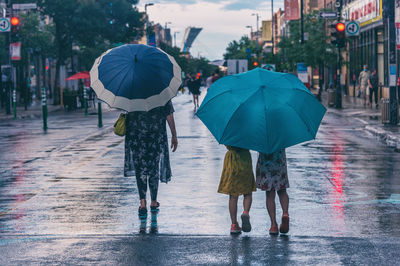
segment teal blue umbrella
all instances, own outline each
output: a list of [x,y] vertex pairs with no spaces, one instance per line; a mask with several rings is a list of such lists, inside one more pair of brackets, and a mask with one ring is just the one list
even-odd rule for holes
[[244,73],[224,77],[218,80],[210,86],[206,96],[196,114],[210,131],[219,143],[253,150],[268,154],[302,142],[314,139],[326,109],[313,95],[296,76],[290,74],[276,72],[258,68]]

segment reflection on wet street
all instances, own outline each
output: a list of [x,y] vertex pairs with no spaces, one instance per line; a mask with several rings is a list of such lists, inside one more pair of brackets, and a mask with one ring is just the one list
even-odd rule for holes
[[[0,237],[1,245],[24,242],[24,236],[33,236],[26,242],[32,242],[44,238],[52,242],[63,242],[59,246],[79,245],[81,236],[107,235],[112,236],[137,234],[139,227],[137,212],[139,202],[135,177],[123,177],[124,139],[113,134],[112,126],[119,114],[116,110],[104,113],[104,126],[101,130],[97,128],[96,116],[82,117],[77,114],[57,113],[49,117],[49,129],[47,133],[42,132],[40,119],[0,122]],[[230,250],[224,262],[248,264],[253,257],[258,239],[246,237],[267,237],[271,241],[262,248],[281,263],[290,262],[291,248],[289,244],[294,242],[309,243],[308,237],[366,237],[375,236],[400,237],[400,154],[385,146],[364,132],[363,125],[328,111],[315,140],[289,148],[287,152],[290,187],[289,188],[291,225],[288,239],[268,237],[269,221],[265,206],[265,193],[258,191],[253,195],[253,205],[250,213],[253,231],[238,237],[241,241],[221,239]],[[226,147],[218,144],[194,113],[190,95],[180,95],[174,99],[175,115],[179,144],[177,152],[171,154],[172,182],[160,185],[159,198],[161,205],[158,220],[160,238],[170,236],[229,236],[228,196],[216,193]],[[295,244],[297,255],[306,255],[307,251]],[[195,260],[217,263],[212,257]],[[121,248],[117,240],[112,240],[114,249]],[[258,154],[252,152],[254,168]],[[61,237],[56,240],[51,240],[53,236]]]

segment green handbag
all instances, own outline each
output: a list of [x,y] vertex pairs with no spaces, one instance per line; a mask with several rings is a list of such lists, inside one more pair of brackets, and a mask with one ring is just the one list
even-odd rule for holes
[[126,132],[126,127],[125,123],[126,119],[126,115],[127,114],[121,113],[117,121],[115,122],[114,127],[114,133],[119,136],[124,136]]

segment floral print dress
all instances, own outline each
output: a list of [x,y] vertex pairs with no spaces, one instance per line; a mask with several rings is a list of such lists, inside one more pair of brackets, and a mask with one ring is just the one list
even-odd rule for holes
[[267,191],[275,190],[276,191],[283,189],[289,188],[289,184],[287,171],[286,154],[284,149],[271,154],[259,153],[256,169],[256,186],[262,190]]
[[175,111],[174,110],[171,100],[164,106],[158,107],[146,112],[137,111],[128,113],[126,121],[125,152],[124,175],[129,177],[134,175],[138,178],[145,179],[147,178],[152,179],[154,178],[162,182],[166,183],[171,180],[171,170],[169,157],[168,142],[166,128],[166,117]]

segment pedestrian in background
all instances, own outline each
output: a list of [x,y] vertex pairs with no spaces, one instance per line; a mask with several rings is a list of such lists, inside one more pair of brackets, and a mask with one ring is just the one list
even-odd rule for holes
[[378,78],[376,69],[373,69],[369,78],[368,82],[370,91],[369,96],[369,100],[372,108],[372,95],[374,94],[375,105],[376,109],[379,107],[378,100]]
[[[252,204],[252,192],[256,190],[254,175],[252,169],[252,165],[251,156],[249,150],[231,146],[226,146],[228,150],[225,155],[223,169],[218,189],[218,193],[229,194],[229,211],[232,224],[231,225],[230,234],[239,234],[242,230],[245,232],[250,232],[251,228],[249,212]],[[237,206],[239,195],[244,195],[243,202],[243,206],[244,210],[241,216],[242,224],[242,229],[239,225],[237,219]]]
[[206,80],[206,87],[207,91],[208,89],[211,85],[212,84],[212,80],[214,73],[214,71]]
[[[286,154],[284,149],[270,154],[259,153],[259,155],[256,167],[256,184],[258,188],[266,192],[266,206],[271,222],[271,226],[268,232],[272,235],[276,235],[280,233],[286,234],[289,230],[289,215],[288,211],[289,203],[289,198],[286,189],[289,188],[289,184],[287,171]],[[276,191],[278,194],[282,210],[283,211],[279,231],[276,219],[276,208],[275,201]]]
[[155,108],[147,112],[141,111],[128,112],[126,120],[125,153],[124,176],[136,176],[137,186],[140,200],[140,204],[138,212],[141,223],[140,230],[142,232],[146,231],[147,213],[147,206],[146,199],[147,187],[149,187],[151,199],[150,207],[152,216],[151,221],[151,230],[157,230],[157,216],[160,204],[157,199],[159,181],[166,183],[171,180],[171,173],[166,126],[166,120],[171,131],[171,146],[173,153],[177,148],[178,143],[173,114],[174,109],[171,101],[167,101],[167,105]]
[[363,71],[360,72],[359,77],[360,90],[359,94],[363,100],[363,103],[365,107],[368,100],[369,102],[369,89],[368,82],[370,74],[367,64],[363,66]]
[[212,79],[211,78],[211,83],[213,83],[220,78],[219,72],[218,68],[214,73]]
[[196,110],[199,106],[199,102],[198,97],[200,94],[201,81],[200,78],[196,78],[195,74],[192,74],[189,81],[188,82],[188,88],[190,92],[193,96],[194,109],[196,112]]

